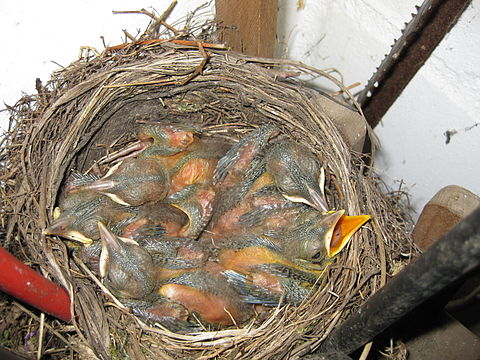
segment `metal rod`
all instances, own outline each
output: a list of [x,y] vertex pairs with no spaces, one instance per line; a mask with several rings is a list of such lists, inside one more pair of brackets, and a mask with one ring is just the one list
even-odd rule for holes
[[324,354],[339,352],[349,354],[372,339],[377,335],[416,307],[459,278],[480,264],[480,206],[456,226],[435,243],[413,263],[408,266],[388,283],[370,298],[343,323],[333,331],[315,353]]

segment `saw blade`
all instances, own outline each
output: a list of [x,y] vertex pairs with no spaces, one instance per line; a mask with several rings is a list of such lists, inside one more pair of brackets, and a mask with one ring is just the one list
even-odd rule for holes
[[385,57],[365,87],[359,94],[357,100],[361,105],[367,120],[372,127],[376,126],[388,109],[392,105],[415,74],[422,66],[439,43],[453,26],[465,9],[471,2],[471,0],[425,0],[421,6],[416,6],[417,13],[412,13],[412,19],[405,26],[399,39],[394,41],[390,52]]

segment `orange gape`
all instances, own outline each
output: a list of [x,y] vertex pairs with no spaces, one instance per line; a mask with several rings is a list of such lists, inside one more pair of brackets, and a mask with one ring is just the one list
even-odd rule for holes
[[340,252],[352,235],[366,222],[370,219],[369,215],[350,216],[342,215],[335,226],[330,243],[328,251],[328,256],[333,256]]
[[185,306],[189,311],[198,313],[203,320],[212,324],[225,325],[230,325],[234,324],[232,317],[235,319],[240,319],[241,317],[237,308],[231,304],[229,300],[216,295],[207,293],[185,285],[168,284],[160,287],[159,294],[160,294]]

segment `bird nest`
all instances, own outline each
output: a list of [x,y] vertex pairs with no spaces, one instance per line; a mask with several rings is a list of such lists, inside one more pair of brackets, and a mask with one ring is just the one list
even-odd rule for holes
[[[107,49],[97,56],[81,59],[53,75],[47,86],[37,85],[38,94],[24,97],[11,109],[13,122],[2,146],[2,218],[6,235],[1,244],[26,263],[67,289],[72,299],[73,322],[66,324],[47,316],[42,322],[34,311],[3,297],[4,329],[10,329],[8,348],[25,347],[25,334],[42,327],[43,348],[52,358],[97,356],[103,358],[131,357],[136,359],[211,358],[262,359],[297,358],[314,350],[337,325],[383,285],[388,277],[409,260],[413,251],[409,236],[409,226],[397,195],[382,193],[380,185],[360,154],[353,151],[334,120],[320,104],[327,95],[306,85],[312,78],[324,78],[348,98],[344,105],[361,114],[358,106],[343,85],[328,73],[291,61],[250,57],[225,50],[222,46],[185,39],[161,39],[155,38]],[[95,166],[96,161],[134,139],[135,129],[143,122],[172,122],[192,123],[202,129],[202,136],[237,140],[253,129],[267,123],[275,123],[282,133],[305,145],[322,160],[326,167],[326,195],[331,208],[344,209],[349,215],[370,214],[372,219],[352,239],[336,261],[319,281],[318,290],[299,306],[281,305],[241,327],[187,334],[174,333],[160,326],[147,325],[124,308],[81,261],[72,255],[61,239],[44,235],[42,231],[49,225],[63,185],[73,169],[83,172]]]

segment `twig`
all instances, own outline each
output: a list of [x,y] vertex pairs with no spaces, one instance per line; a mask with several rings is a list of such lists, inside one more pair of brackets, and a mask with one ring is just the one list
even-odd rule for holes
[[[129,46],[135,45],[142,46],[153,46],[168,42],[180,45],[192,47],[198,47],[198,41],[185,40],[177,39],[153,39],[149,40],[136,41],[134,44],[130,43],[125,43],[111,47],[107,47],[104,51],[104,53],[112,52],[120,50]],[[208,48],[222,50],[226,50],[227,48],[225,44],[220,44],[204,42],[201,42],[201,44],[204,48]]]
[[192,74],[185,79],[180,83],[180,85],[184,85],[189,82],[198,75],[202,73],[204,68],[208,61],[210,56],[205,50],[201,42],[197,42],[196,44],[203,58],[203,59]]
[[141,10],[127,11],[112,11],[113,14],[140,14],[148,16],[154,21],[147,29],[142,36],[143,37],[153,36],[157,32],[160,25],[162,25],[173,32],[177,36],[180,32],[172,26],[166,23],[165,21],[172,11],[177,4],[177,0],[174,0],[170,5],[159,18],[154,13],[150,12],[143,8]]
[[[351,89],[361,85],[361,83],[360,82],[356,82],[346,87],[346,89],[351,90]],[[337,96],[343,93],[344,91],[343,89],[341,90],[331,94],[331,96]]]
[[42,350],[44,337],[45,319],[45,313],[41,312],[40,317],[39,336],[38,343],[37,356],[37,360],[40,360],[42,356]]
[[173,0],[171,4],[169,6],[162,14],[159,18],[159,20],[166,20],[173,10],[177,4],[177,0]]
[[[72,346],[73,345],[60,334],[60,333],[47,323],[44,322],[44,326],[49,330],[68,346]],[[41,319],[39,317],[19,303],[15,301],[12,303],[19,308],[24,312],[30,316],[32,318],[38,322],[41,323]],[[78,352],[78,348],[74,350]]]
[[154,20],[156,20],[157,19],[154,14],[144,9],[140,9],[142,10],[121,11],[113,11],[111,12],[115,15],[120,14],[141,14],[146,15],[150,17]]
[[149,26],[145,33],[147,33],[152,36],[156,35],[161,25],[165,26],[168,29],[172,31],[175,35],[179,35],[179,31],[165,22],[165,21],[173,10],[177,3],[177,0],[174,0],[169,6],[162,14],[159,18],[156,18],[154,23]]
[[122,29],[123,32],[127,38],[131,40],[131,41],[135,43],[136,41],[137,43],[137,40],[133,35],[129,34],[127,30],[126,29]]
[[366,360],[368,356],[370,351],[373,344],[373,343],[371,340],[369,343],[365,344],[365,345],[361,354],[359,358],[359,360]]

